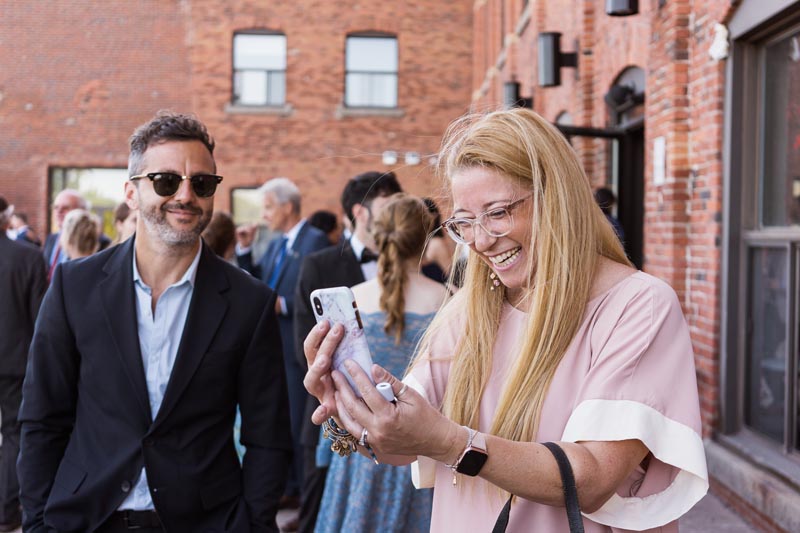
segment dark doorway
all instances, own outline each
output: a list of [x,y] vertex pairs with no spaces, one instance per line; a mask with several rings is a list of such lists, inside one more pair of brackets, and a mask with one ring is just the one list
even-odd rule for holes
[[576,136],[605,139],[608,143],[609,163],[606,184],[614,191],[617,198],[616,215],[622,226],[625,236],[623,244],[629,259],[640,270],[644,263],[643,248],[644,200],[644,120],[633,120],[622,126],[602,129],[572,126],[560,124],[555,124],[568,139]]

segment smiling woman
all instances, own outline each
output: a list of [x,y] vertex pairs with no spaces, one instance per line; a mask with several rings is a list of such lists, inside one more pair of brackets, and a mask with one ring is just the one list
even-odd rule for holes
[[365,401],[357,401],[338,372],[330,372],[330,355],[342,334],[339,326],[317,328],[304,344],[309,364],[306,386],[323,404],[313,416],[317,424],[332,416],[353,435],[368,434],[371,450],[383,461],[401,465],[417,459],[413,479],[418,486],[435,486],[431,531],[490,531],[503,510],[509,531],[569,531],[561,470],[547,441],[556,441],[571,464],[585,531],[648,530],[677,531],[677,519],[704,495],[708,486],[691,340],[678,300],[668,285],[631,267],[614,232],[596,204],[575,152],[556,129],[530,110],[515,109],[462,118],[449,129],[440,156],[451,192],[454,217],[445,224],[451,237],[470,248],[463,287],[437,315],[424,336],[403,383],[376,366],[373,380],[391,382],[398,403],[387,403],[362,372],[349,367]]

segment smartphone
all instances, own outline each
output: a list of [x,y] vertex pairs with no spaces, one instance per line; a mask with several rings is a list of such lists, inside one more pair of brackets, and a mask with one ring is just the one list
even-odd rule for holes
[[352,359],[361,367],[374,384],[371,372],[372,360],[361,320],[353,293],[348,287],[334,287],[314,290],[310,296],[312,306],[317,322],[327,319],[331,325],[338,323],[343,325],[345,330],[343,339],[335,350],[332,367],[344,374],[356,395],[362,397],[351,377],[344,366],[344,361]]

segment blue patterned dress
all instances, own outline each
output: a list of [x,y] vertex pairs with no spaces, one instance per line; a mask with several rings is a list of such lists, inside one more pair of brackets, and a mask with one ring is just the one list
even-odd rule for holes
[[[364,532],[399,533],[429,532],[432,501],[432,489],[416,490],[411,483],[410,466],[375,465],[370,459],[356,453],[345,459],[330,452],[330,441],[321,437],[317,457],[321,465],[329,464],[325,488],[314,533]],[[395,344],[394,335],[388,336],[382,331],[386,314],[381,312],[362,314],[362,320],[373,360],[397,377],[403,375],[420,337],[432,319],[434,314],[421,315],[410,313],[405,313],[405,330],[400,345]]]

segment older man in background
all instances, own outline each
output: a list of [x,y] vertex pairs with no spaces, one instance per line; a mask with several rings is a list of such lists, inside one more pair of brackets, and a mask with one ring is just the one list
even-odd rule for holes
[[282,235],[272,240],[258,264],[254,264],[250,248],[253,242],[254,230],[237,232],[238,246],[237,260],[240,266],[262,280],[277,293],[276,310],[280,327],[291,414],[292,435],[295,454],[293,461],[293,466],[285,501],[290,502],[288,506],[296,506],[303,477],[300,443],[300,434],[308,394],[303,385],[305,370],[296,360],[293,327],[296,287],[302,260],[307,255],[331,245],[326,235],[301,217],[301,193],[295,184],[287,178],[275,178],[266,182],[260,190],[263,196],[263,217],[269,229]]

